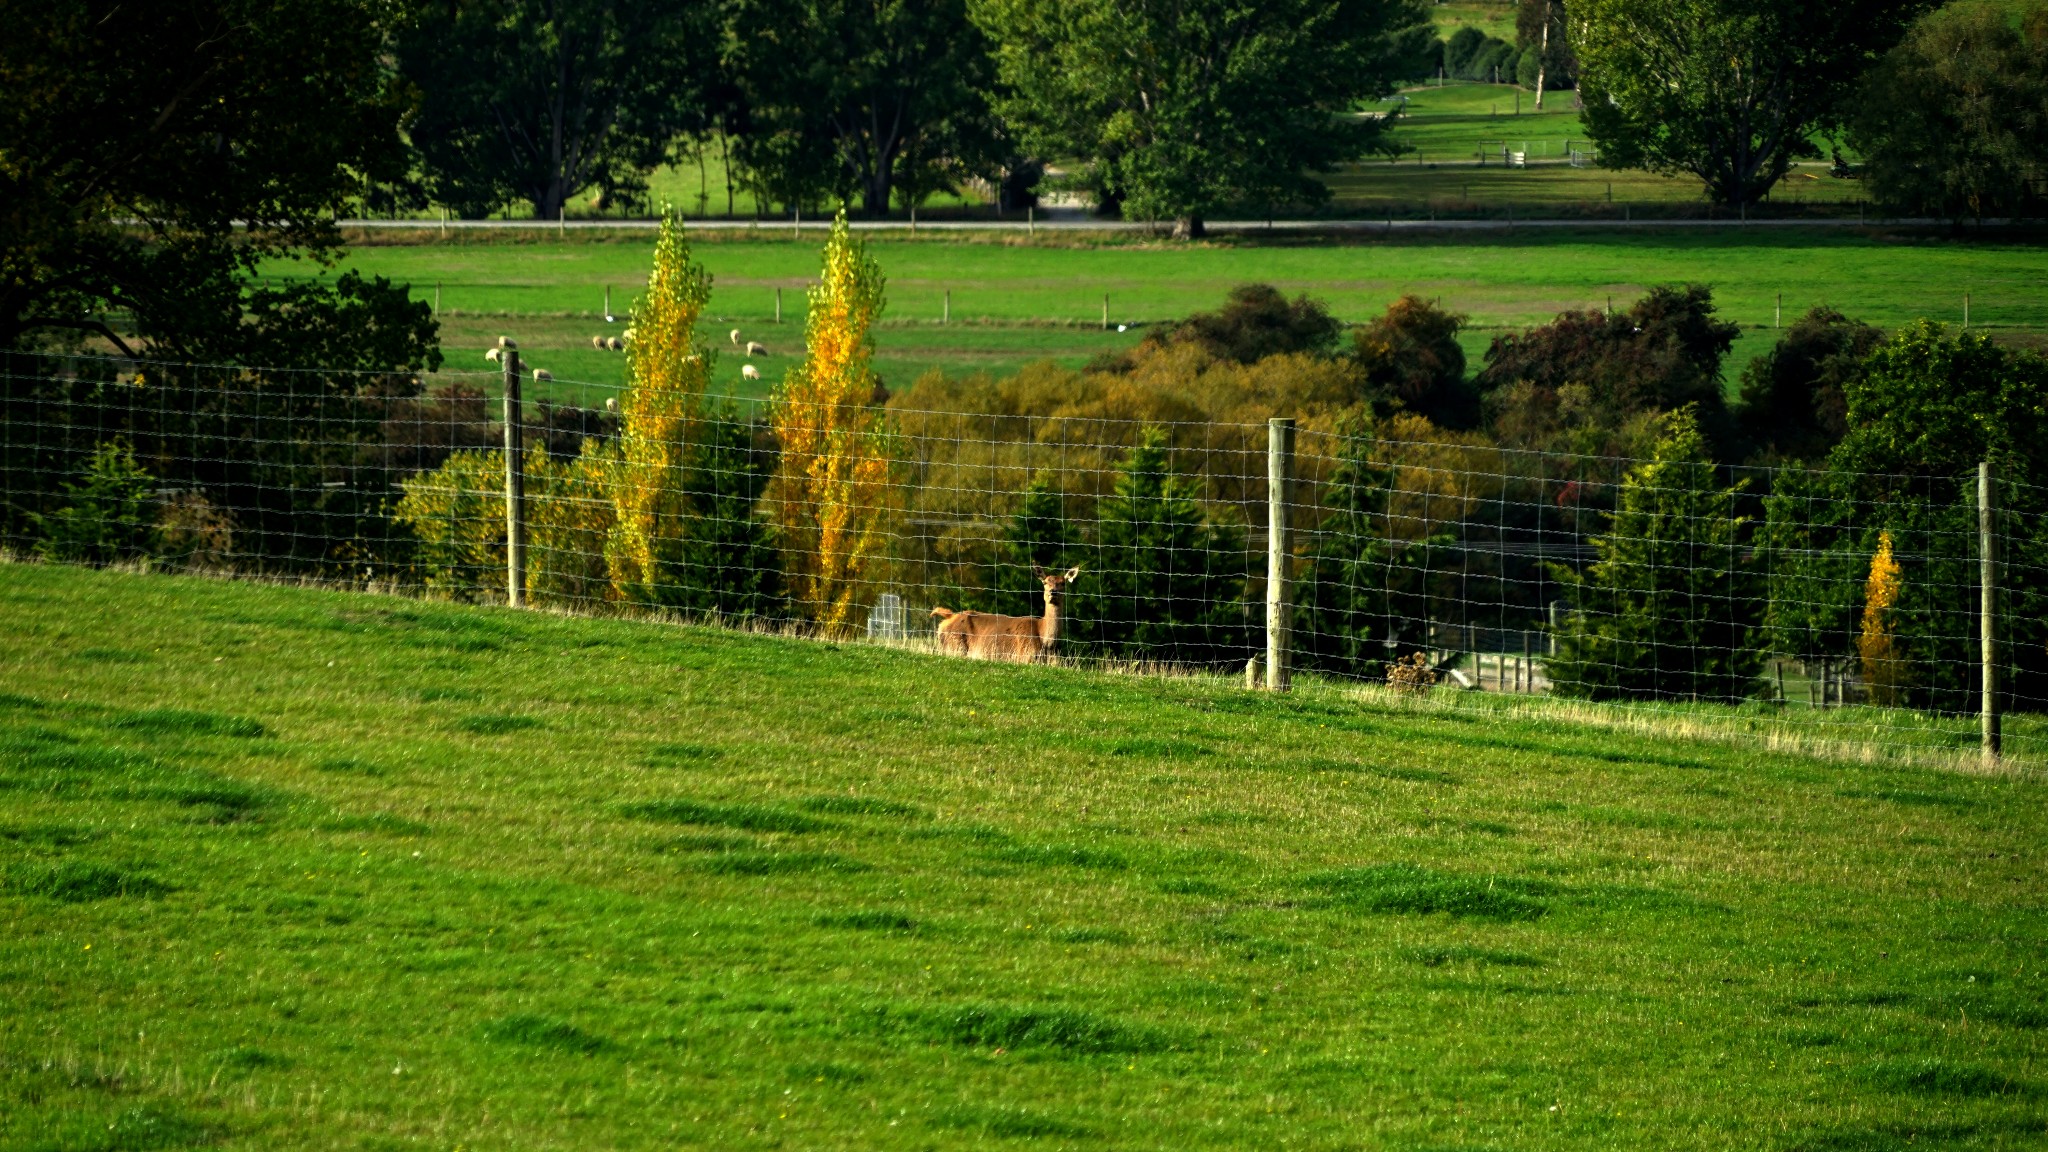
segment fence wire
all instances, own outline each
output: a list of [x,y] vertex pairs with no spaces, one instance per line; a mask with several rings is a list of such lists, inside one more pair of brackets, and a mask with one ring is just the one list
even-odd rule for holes
[[[1461,692],[1507,697],[1552,714],[1825,751],[1931,759],[1976,757],[1984,708],[1984,546],[1976,476],[1893,476],[1522,452],[1448,435],[1436,442],[1389,442],[1330,421],[1305,421],[1295,441],[1286,491],[1292,674],[1341,681],[1426,710]],[[683,397],[663,424],[619,388],[551,381],[523,407],[527,601],[579,610],[645,609],[937,647],[967,654],[1241,675],[1267,656],[1268,426],[880,409],[816,414],[808,431],[762,401]],[[57,561],[298,577],[488,603],[508,599],[505,436],[499,374],[359,374],[8,354],[0,364],[0,544]],[[2042,489],[1993,478],[1994,700],[2007,761],[2036,760],[2048,696],[2048,554]]]

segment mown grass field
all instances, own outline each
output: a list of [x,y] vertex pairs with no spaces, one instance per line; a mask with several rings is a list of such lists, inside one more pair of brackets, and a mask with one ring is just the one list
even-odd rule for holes
[[0,1148],[28,1150],[213,1147],[1846,1149],[2038,1147],[2048,1136],[2048,931],[2042,867],[2048,812],[2041,781],[1811,760],[1490,715],[1481,701],[1421,716],[1313,685],[1281,699],[1214,682],[971,664],[908,652],[257,585],[11,564],[0,580]]
[[[1731,386],[1748,360],[1770,348],[1778,296],[1787,322],[1818,303],[1890,327],[1924,316],[1959,324],[1964,293],[1971,293],[1971,322],[2005,338],[2036,342],[2048,335],[2048,248],[2022,240],[1977,241],[1939,235],[1810,229],[1622,232],[1588,229],[1453,236],[1402,235],[1342,243],[1062,242],[1043,236],[1038,244],[877,237],[871,245],[888,278],[888,308],[878,338],[880,372],[894,388],[927,371],[1006,373],[1043,357],[1076,367],[1103,350],[1127,346],[1143,334],[1101,330],[1103,296],[1108,295],[1112,324],[1153,324],[1217,306],[1236,283],[1264,281],[1324,299],[1345,321],[1363,322],[1406,291],[1433,297],[1471,317],[1466,349],[1475,363],[1498,330],[1544,323],[1566,308],[1624,306],[1652,284],[1691,281],[1712,284],[1723,315],[1746,328],[1728,367]],[[346,266],[408,282],[423,299],[440,298],[450,370],[487,369],[481,351],[502,332],[525,340],[529,361],[569,378],[615,387],[624,381],[624,357],[590,349],[589,336],[621,329],[601,323],[608,284],[615,314],[623,315],[651,263],[652,235],[641,233],[568,239],[500,237],[495,243],[357,245]],[[707,230],[697,235],[695,253],[715,277],[706,335],[722,344],[732,326],[770,346],[759,387],[741,381],[737,357],[727,356],[718,371],[735,394],[761,393],[801,350],[804,289],[816,278],[820,233],[742,237]],[[266,269],[274,275],[306,274],[306,266],[281,263]],[[784,324],[772,325],[776,289],[782,290]],[[954,324],[941,327],[948,292]]]

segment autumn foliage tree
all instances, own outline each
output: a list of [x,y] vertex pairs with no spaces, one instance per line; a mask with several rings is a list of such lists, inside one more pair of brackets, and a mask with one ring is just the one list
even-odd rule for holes
[[623,599],[660,600],[658,588],[677,583],[665,570],[675,567],[690,502],[682,484],[693,425],[697,422],[711,361],[711,351],[696,341],[695,325],[710,294],[711,277],[692,260],[680,225],[671,215],[664,217],[646,293],[633,308],[632,338],[627,346],[630,385],[621,398],[622,423],[614,483],[616,518],[604,549],[614,594]]
[[842,210],[825,246],[821,279],[809,292],[805,360],[789,372],[772,399],[772,429],[781,453],[777,471],[769,488],[792,608],[827,631],[843,630],[884,556],[892,464],[882,410],[874,404],[873,329],[883,307],[883,278],[879,266],[853,237]]

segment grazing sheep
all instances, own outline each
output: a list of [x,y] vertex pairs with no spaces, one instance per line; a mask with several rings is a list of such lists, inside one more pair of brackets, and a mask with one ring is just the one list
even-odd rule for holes
[[605,346],[607,350],[616,351],[623,351],[625,346],[624,341],[618,337],[610,337],[606,339]]
[[751,357],[758,354],[765,357],[771,355],[765,345],[758,342],[750,341],[746,345],[746,356]]
[[498,343],[499,347],[507,349],[516,349],[518,346],[515,340],[508,336],[501,335],[498,339]]
[[608,397],[605,402],[606,412],[615,414],[618,410],[618,403],[616,397]]
[[487,361],[494,363],[500,362],[501,358],[501,348],[494,347],[489,349],[485,352],[484,357]]
[[592,335],[591,342],[593,348],[599,350],[605,350],[607,346],[606,341],[607,338],[601,335]]
[[555,379],[552,373],[546,369],[536,368],[532,371],[532,380],[537,383],[544,382],[551,382]]
[[739,346],[741,343],[741,331],[736,328],[729,333],[729,337],[734,346]]
[[754,366],[750,364],[744,364],[741,370],[743,379],[752,380],[758,380],[761,378],[759,370]]

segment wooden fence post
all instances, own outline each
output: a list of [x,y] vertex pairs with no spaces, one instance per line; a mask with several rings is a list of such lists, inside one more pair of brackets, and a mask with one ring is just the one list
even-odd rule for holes
[[523,463],[523,423],[521,393],[521,365],[518,350],[507,348],[503,352],[505,493],[508,571],[508,606],[516,608],[525,606],[526,545],[525,477]]
[[1266,651],[1265,680],[1268,691],[1288,691],[1291,685],[1291,534],[1289,528],[1289,505],[1292,499],[1295,420],[1287,418],[1269,419],[1268,495],[1269,499],[1268,568],[1266,588]]
[[1996,576],[1997,556],[1995,478],[1992,463],[1980,462],[1978,473],[1980,581],[1981,701],[1981,735],[1983,756],[1988,760],[1996,760],[2001,754],[2001,725],[1998,707],[1998,680],[1996,623],[1997,617]]

